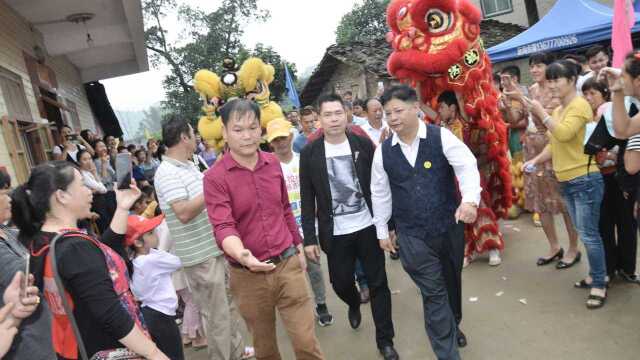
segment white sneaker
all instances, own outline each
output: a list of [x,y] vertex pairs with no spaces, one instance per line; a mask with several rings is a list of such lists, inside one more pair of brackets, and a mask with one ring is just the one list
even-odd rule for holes
[[502,261],[501,258],[499,250],[494,249],[489,251],[489,265],[492,266],[496,266],[500,265]]

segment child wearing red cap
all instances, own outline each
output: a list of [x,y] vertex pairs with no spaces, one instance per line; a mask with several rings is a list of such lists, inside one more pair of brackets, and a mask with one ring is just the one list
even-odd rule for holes
[[175,321],[176,310],[178,306],[178,301],[171,275],[181,267],[180,259],[176,256],[162,250],[158,250],[158,238],[154,231],[164,220],[164,216],[162,215],[149,219],[136,215],[129,215],[125,244],[134,252],[133,265],[134,269],[131,289],[136,297],[141,303],[141,311],[152,338],[157,345],[170,359],[184,360],[180,331]]

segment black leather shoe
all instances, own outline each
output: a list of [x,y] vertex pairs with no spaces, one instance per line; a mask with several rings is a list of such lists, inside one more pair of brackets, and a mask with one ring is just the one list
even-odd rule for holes
[[467,339],[465,334],[459,329],[458,328],[457,335],[457,341],[458,347],[462,348],[467,346]]
[[387,345],[380,349],[380,352],[385,360],[399,360],[400,358],[393,346],[389,345]]
[[358,307],[356,308],[349,308],[348,315],[349,322],[351,327],[354,329],[360,328],[359,327],[361,323],[361,315],[360,308]]
[[575,257],[572,261],[568,263],[561,260],[556,264],[556,269],[566,269],[571,267],[581,261],[581,252],[577,252],[576,256]]
[[537,266],[543,266],[549,264],[554,261],[557,260],[561,260],[564,254],[564,252],[563,248],[560,248],[552,257],[548,258],[540,257],[537,261]]

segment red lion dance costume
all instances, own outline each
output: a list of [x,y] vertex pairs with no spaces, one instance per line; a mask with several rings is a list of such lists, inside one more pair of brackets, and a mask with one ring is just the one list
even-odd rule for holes
[[467,118],[464,131],[464,140],[476,156],[481,176],[482,194],[476,223],[467,226],[465,231],[466,243],[465,256],[494,249],[503,250],[504,244],[497,222],[498,218],[505,217],[512,203],[511,177],[507,152],[507,130],[497,106],[498,93],[493,85],[491,63],[480,38],[481,12],[468,0],[392,0],[387,11],[387,21],[392,31],[387,35],[393,51],[388,60],[388,70],[393,76],[416,87],[423,103],[430,104],[442,91],[453,90],[462,100]]

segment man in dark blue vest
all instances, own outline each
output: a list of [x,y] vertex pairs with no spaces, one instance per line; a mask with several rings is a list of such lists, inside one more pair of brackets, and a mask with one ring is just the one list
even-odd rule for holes
[[[377,234],[381,247],[388,252],[396,252],[395,235],[389,231],[387,223],[392,214],[395,221],[401,261],[404,268],[420,289],[423,299],[425,326],[434,352],[439,360],[460,360],[457,339],[457,323],[449,302],[448,285],[460,273],[452,263],[455,244],[464,240],[463,223],[473,223],[476,219],[481,190],[476,160],[468,147],[447,129],[425,124],[418,118],[419,105],[415,91],[406,85],[392,87],[384,93],[382,100],[388,123],[394,134],[376,149],[373,162],[371,184],[372,203]],[[460,202],[456,184],[457,178],[462,198]]]

